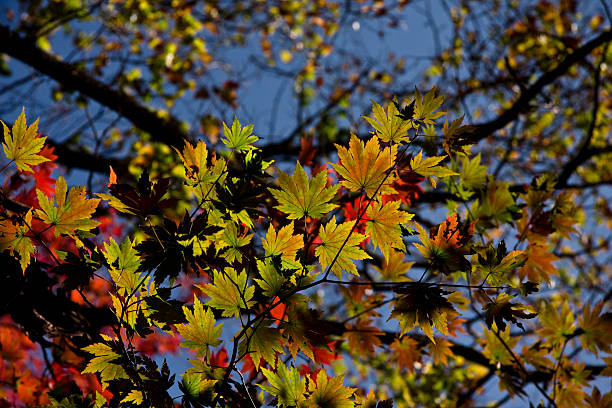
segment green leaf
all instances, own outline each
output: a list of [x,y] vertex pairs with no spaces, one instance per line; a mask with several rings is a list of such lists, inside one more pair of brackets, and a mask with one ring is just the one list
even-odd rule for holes
[[226,225],[224,230],[220,238],[228,245],[223,245],[223,247],[227,247],[226,251],[223,254],[227,261],[231,263],[235,261],[242,262],[242,254],[240,248],[248,244],[251,240],[253,235],[251,234],[239,237],[237,228],[235,223],[230,221]]
[[143,401],[143,396],[141,391],[139,390],[132,390],[122,401],[121,399],[121,403],[131,403],[137,405],[141,405]]
[[416,104],[415,107],[414,117],[426,124],[434,124],[434,120],[446,114],[446,112],[441,111],[437,111],[441,106],[444,100],[444,96],[437,96],[437,88],[435,86],[423,96],[421,94],[416,88],[414,98]]
[[283,339],[280,332],[277,328],[265,327],[265,323],[253,329],[249,328],[246,332],[246,336],[239,345],[239,350],[241,354],[249,352],[252,360],[256,368],[260,367],[262,359],[272,366],[275,366],[276,353],[283,353],[283,346],[281,342]]
[[89,199],[85,198],[85,188],[82,186],[71,188],[67,195],[67,186],[64,178],[61,175],[56,182],[55,187],[55,196],[56,206],[53,205],[53,200],[48,198],[41,190],[37,189],[37,196],[41,209],[37,209],[36,213],[41,220],[47,224],[55,226],[54,234],[57,237],[61,234],[73,235],[77,230],[84,231],[88,231],[94,228],[100,224],[99,222],[92,220],[92,215],[96,209],[100,199]]
[[4,141],[3,146],[4,152],[7,158],[15,162],[18,170],[22,172],[34,172],[30,166],[37,165],[50,160],[38,154],[43,148],[46,137],[37,137],[38,123],[38,119],[28,127],[26,125],[25,108],[22,108],[22,112],[12,126],[12,131],[2,122],[4,133]]
[[181,346],[189,349],[196,350],[196,357],[202,357],[207,355],[209,347],[215,347],[221,343],[220,335],[222,331],[223,323],[215,326],[216,322],[212,310],[208,307],[205,312],[198,298],[194,296],[193,312],[183,305],[183,310],[187,323],[178,325],[176,327],[178,331],[185,340],[181,342]]
[[104,244],[105,251],[102,252],[106,260],[110,266],[109,271],[114,282],[120,289],[119,293],[124,296],[128,295],[134,292],[138,286],[140,282],[138,270],[140,266],[141,260],[138,253],[133,246],[133,242],[128,238],[124,239],[120,247],[112,237],[110,237],[109,242]]
[[299,406],[305,399],[306,384],[305,379],[301,378],[299,371],[293,367],[288,369],[284,364],[278,364],[276,373],[265,368],[261,370],[268,381],[269,385],[256,384],[262,389],[272,395],[278,397],[278,402],[281,406],[292,407]]
[[436,166],[439,162],[446,158],[445,156],[436,156],[427,158],[423,161],[422,156],[423,151],[421,150],[416,157],[411,158],[410,165],[411,169],[417,173],[425,177],[430,177],[430,181],[435,189],[436,183],[433,177],[447,177],[459,174],[443,166]]
[[353,401],[349,400],[357,389],[351,388],[347,388],[342,385],[344,377],[328,377],[325,370],[320,370],[317,376],[316,383],[312,382],[309,383],[309,389],[312,393],[308,399],[308,407],[327,408],[352,408],[355,406]]
[[223,143],[230,148],[239,152],[248,151],[256,148],[252,144],[260,138],[250,134],[252,133],[253,125],[249,125],[243,128],[241,126],[237,118],[235,116],[231,130],[224,122],[223,125],[225,138],[222,139]]
[[399,143],[409,140],[408,136],[408,132],[412,127],[412,123],[399,117],[398,116],[399,112],[394,103],[389,103],[386,115],[383,107],[372,101],[372,113],[374,118],[363,116],[363,118],[375,128],[377,137],[383,142],[392,143]]
[[280,189],[269,189],[274,197],[278,200],[279,204],[276,208],[287,214],[289,219],[300,219],[307,216],[314,218],[319,218],[325,215],[338,206],[328,202],[334,198],[340,185],[334,185],[326,188],[327,180],[326,172],[321,172],[309,180],[308,176],[298,161],[297,161],[294,173],[290,176],[279,169],[278,178]]
[[322,229],[320,233],[321,242],[315,251],[323,270],[335,260],[330,270],[340,279],[342,270],[358,275],[357,269],[353,261],[372,258],[368,254],[361,249],[359,245],[367,236],[354,232],[351,233],[355,221],[347,222],[337,225],[333,217]]
[[257,261],[257,267],[261,277],[261,279],[253,279],[262,289],[265,296],[272,297],[277,295],[280,291],[282,285],[285,281],[282,275],[277,272],[273,264],[269,258],[264,261]]
[[95,356],[91,359],[82,373],[100,373],[100,377],[103,388],[106,388],[108,382],[117,379],[125,379],[129,378],[127,374],[121,365],[113,363],[121,358],[119,354],[113,351],[111,347],[103,343],[96,343],[83,348],[83,350]]
[[247,274],[243,270],[239,275],[234,268],[227,267],[224,272],[219,272],[215,270],[213,273],[213,282],[205,285],[195,285],[211,298],[206,304],[211,307],[222,310],[222,316],[227,317],[238,317],[241,309],[248,309],[256,303],[250,299],[252,299],[255,287],[247,285]]

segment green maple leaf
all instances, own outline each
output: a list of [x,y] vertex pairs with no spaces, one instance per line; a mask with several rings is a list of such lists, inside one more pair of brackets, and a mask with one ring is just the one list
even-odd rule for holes
[[89,373],[100,373],[100,378],[104,389],[109,381],[117,379],[128,379],[129,377],[121,365],[113,363],[121,358],[120,354],[113,351],[111,347],[103,343],[96,343],[83,348],[84,351],[94,355],[82,372],[82,374]]
[[41,209],[35,211],[43,222],[55,226],[55,236],[57,237],[61,234],[73,235],[77,230],[88,231],[99,225],[100,223],[91,219],[91,217],[97,207],[100,199],[85,199],[85,189],[83,186],[71,188],[67,195],[67,186],[64,178],[61,175],[56,182],[55,187],[55,196],[56,206],[53,205],[53,201],[46,196],[41,190],[37,189],[37,196]]
[[388,105],[386,115],[382,106],[373,101],[372,102],[372,113],[374,118],[364,116],[362,117],[376,129],[376,134],[381,141],[391,143],[398,143],[409,140],[408,136],[408,132],[412,127],[412,122],[404,120],[398,116],[399,112],[394,103]]
[[276,353],[283,353],[283,346],[281,342],[283,339],[279,330],[276,328],[267,327],[262,324],[255,329],[247,329],[245,337],[239,345],[239,350],[241,354],[250,353],[250,356],[256,368],[260,367],[262,359],[272,366],[275,366]]
[[353,261],[355,260],[370,259],[371,257],[358,246],[367,236],[355,232],[351,233],[355,221],[347,222],[337,225],[333,217],[322,229],[320,233],[321,243],[316,249],[315,253],[318,258],[321,265],[324,270],[335,259],[334,263],[331,267],[331,271],[340,279],[342,270],[358,275],[357,269]]
[[134,292],[140,283],[138,270],[140,266],[141,260],[138,253],[133,246],[133,242],[128,238],[123,241],[120,247],[111,236],[108,243],[104,243],[105,251],[102,252],[109,265],[109,272],[114,282],[120,289],[119,293],[122,295],[130,294]]
[[46,137],[37,137],[38,123],[38,119],[28,127],[26,124],[25,111],[22,107],[22,112],[14,123],[11,130],[2,122],[4,133],[4,141],[3,146],[4,152],[7,158],[15,162],[18,170],[24,172],[34,172],[30,166],[37,165],[50,160],[38,154],[42,150]]
[[262,238],[261,241],[265,252],[265,256],[272,256],[279,255],[283,258],[289,260],[294,260],[298,250],[304,247],[303,237],[298,235],[293,235],[294,227],[293,223],[290,223],[277,232],[270,223],[267,233],[266,238]]
[[308,216],[314,218],[319,218],[326,214],[338,205],[329,203],[335,196],[339,186],[337,185],[326,187],[327,181],[326,172],[321,172],[309,180],[308,176],[298,161],[297,161],[294,173],[290,176],[279,169],[278,178],[280,189],[270,189],[271,192],[278,201],[279,205],[274,207],[287,214],[289,219],[298,219]]
[[278,364],[276,373],[265,368],[261,370],[268,381],[269,385],[256,384],[262,389],[272,395],[278,397],[278,403],[282,406],[292,407],[299,406],[305,399],[306,384],[305,379],[301,378],[299,371],[293,367],[288,369],[284,364]]
[[243,128],[241,126],[237,118],[235,117],[231,129],[223,122],[225,139],[221,139],[226,146],[239,152],[252,150],[256,148],[251,145],[259,139],[250,133],[252,133],[253,125],[249,125]]
[[437,111],[441,106],[444,100],[444,96],[438,96],[436,86],[423,96],[416,88],[414,97],[415,103],[414,117],[417,118],[425,124],[434,125],[434,120],[446,114],[444,111]]
[[238,232],[236,225],[232,222],[228,222],[221,236],[222,241],[228,244],[222,247],[228,247],[223,255],[230,263],[235,261],[242,262],[242,254],[239,248],[248,244],[251,240],[253,235],[251,234],[245,236],[239,237]]
[[400,201],[395,201],[384,204],[377,202],[368,207],[366,214],[370,220],[366,226],[365,232],[370,235],[375,248],[379,246],[385,259],[389,259],[389,255],[392,248],[398,249],[405,252],[405,245],[402,238],[401,224],[404,224],[411,220],[414,215],[399,210]]
[[422,157],[422,149],[418,154],[418,155],[412,158],[410,162],[410,166],[413,171],[425,177],[430,177],[430,181],[435,189],[437,183],[433,177],[445,177],[459,174],[446,167],[438,166],[439,162],[446,158],[445,156],[436,156],[427,158],[423,160]]
[[178,325],[176,327],[178,331],[185,340],[181,342],[181,346],[194,350],[196,350],[196,357],[202,357],[207,355],[209,347],[215,347],[221,343],[220,335],[222,331],[223,323],[215,326],[216,321],[212,311],[209,307],[204,311],[203,307],[198,298],[194,296],[193,312],[183,305],[183,310],[187,323]]
[[347,388],[342,385],[344,377],[333,377],[329,378],[324,370],[320,370],[317,376],[316,383],[312,382],[309,383],[309,388],[312,392],[308,400],[308,407],[325,408],[352,408],[355,406],[353,401],[349,400],[357,389],[351,388]]
[[213,273],[213,282],[205,285],[195,285],[211,298],[206,304],[211,307],[222,310],[222,316],[227,317],[238,317],[241,309],[248,309],[256,303],[250,299],[252,299],[255,287],[247,285],[247,274],[243,270],[239,275],[234,268],[227,267],[224,272],[219,272],[215,270]]
[[282,275],[277,272],[272,262],[268,258],[264,262],[257,260],[257,267],[261,277],[261,279],[253,279],[262,289],[265,296],[271,297],[275,296],[279,293],[283,283],[286,282]]

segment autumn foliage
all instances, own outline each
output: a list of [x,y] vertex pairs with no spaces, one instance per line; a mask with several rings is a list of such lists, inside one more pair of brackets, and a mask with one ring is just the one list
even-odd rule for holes
[[[607,5],[572,1],[459,1],[447,10],[453,39],[430,59],[421,84],[393,85],[407,64],[392,52],[386,69],[339,46],[338,33],[348,22],[356,32],[370,20],[401,26],[399,14],[411,2],[255,1],[214,2],[114,0],[106,2],[23,2],[19,23],[0,23],[0,71],[7,55],[58,81],[51,94],[62,115],[72,114],[66,106],[79,107],[95,139],[95,149],[83,142],[79,131],[64,140],[32,118],[36,106],[14,106],[16,118],[3,118],[0,202],[0,407],[264,407],[309,408],[471,407],[476,406],[611,407],[612,326],[609,254],[612,104],[612,30],[603,23],[612,18]],[[261,137],[264,131],[244,122],[239,91],[245,84],[233,78],[220,48],[242,46],[254,40],[261,55],[249,59],[242,81],[254,66],[290,80],[298,105],[295,128],[280,142]],[[188,97],[222,107],[221,112],[207,111],[187,126],[172,108]],[[59,30],[86,56],[78,62],[56,56],[50,41]],[[117,115],[103,131],[101,127],[107,109]],[[90,172],[85,183],[71,172],[75,167]],[[32,79],[27,77],[0,89],[4,93]],[[216,69],[228,69],[223,75],[202,79]],[[425,5],[428,25],[437,20]],[[89,24],[102,26],[91,36]],[[359,111],[349,125],[349,110]],[[482,26],[481,13],[492,17]]]

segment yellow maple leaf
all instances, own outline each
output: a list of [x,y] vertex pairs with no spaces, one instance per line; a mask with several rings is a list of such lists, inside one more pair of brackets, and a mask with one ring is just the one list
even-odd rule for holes
[[303,248],[304,244],[302,236],[297,235],[293,235],[294,227],[294,223],[290,223],[280,229],[277,233],[271,223],[269,227],[265,238],[260,239],[265,252],[265,256],[270,256],[281,255],[283,259],[294,260],[296,254],[299,249]]
[[429,177],[433,187],[436,188],[437,184],[434,177],[438,177],[440,178],[457,175],[460,175],[446,167],[437,165],[447,156],[436,156],[427,158],[423,160],[422,155],[423,151],[421,150],[416,156],[411,159],[410,164],[410,168],[415,172],[425,177]]
[[331,271],[340,279],[342,270],[358,275],[357,269],[353,261],[355,260],[370,259],[371,257],[358,246],[365,238],[365,235],[359,234],[354,231],[351,233],[355,221],[347,222],[337,225],[333,217],[322,229],[320,233],[321,243],[316,249],[315,252],[323,269],[331,264]]
[[550,275],[557,275],[558,273],[553,263],[559,259],[559,258],[547,250],[544,246],[535,243],[531,243],[524,253],[526,255],[527,259],[525,263],[519,270],[519,276],[522,280],[526,276],[528,280],[533,282],[550,281]]
[[349,149],[335,144],[338,150],[339,164],[332,164],[332,166],[343,179],[339,183],[351,191],[357,192],[364,191],[370,198],[375,194],[393,194],[397,192],[390,186],[396,178],[390,172],[394,164],[397,150],[396,146],[385,148],[381,151],[379,146],[378,139],[373,137],[365,144],[356,136],[352,133],[349,145]]
[[382,106],[373,101],[372,102],[372,113],[374,118],[364,116],[362,117],[375,128],[377,137],[383,142],[398,143],[408,140],[408,131],[412,128],[412,124],[409,120],[404,120],[398,116],[399,111],[393,102],[388,105],[386,115]]
[[72,187],[67,194],[67,186],[64,178],[61,175],[56,182],[55,187],[55,196],[56,206],[53,205],[53,200],[47,197],[41,190],[37,189],[37,196],[41,209],[37,209],[36,213],[41,220],[47,224],[55,226],[54,232],[56,237],[62,234],[73,235],[77,230],[88,231],[99,225],[100,223],[91,219],[93,213],[97,207],[100,199],[85,199],[85,186]]
[[46,137],[37,137],[38,123],[38,119],[28,127],[26,124],[25,111],[23,108],[21,113],[10,130],[2,121],[4,132],[4,139],[3,148],[7,158],[14,161],[19,171],[24,172],[34,172],[30,166],[40,164],[50,160],[38,154],[42,150]]
[[24,273],[30,262],[31,255],[35,253],[36,250],[32,243],[31,239],[25,235],[29,230],[32,218],[32,211],[30,209],[23,218],[25,225],[16,225],[9,219],[0,220],[0,251],[7,249],[11,250],[12,253],[17,252],[20,259],[20,264]]
[[392,248],[398,249],[405,253],[405,245],[402,238],[401,224],[405,224],[412,219],[414,215],[399,210],[400,201],[395,201],[384,204],[376,201],[373,205],[368,207],[366,215],[369,219],[365,229],[366,234],[370,234],[375,250],[378,245],[385,259],[389,259]]

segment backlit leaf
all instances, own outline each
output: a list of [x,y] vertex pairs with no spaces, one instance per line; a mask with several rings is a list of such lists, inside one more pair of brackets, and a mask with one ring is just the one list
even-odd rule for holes
[[210,307],[205,310],[198,298],[194,296],[193,312],[183,305],[183,310],[187,323],[178,325],[176,327],[178,331],[185,340],[180,345],[196,351],[196,357],[203,357],[207,355],[210,347],[215,347],[221,343],[220,335],[222,330],[223,324],[215,325],[216,321]]
[[38,118],[34,123],[29,126],[26,125],[25,109],[22,107],[22,112],[13,124],[12,129],[2,122],[4,133],[4,141],[3,146],[4,152],[7,158],[15,162],[18,170],[22,172],[34,172],[30,166],[38,165],[49,160],[48,158],[38,154],[42,150],[46,137],[37,137],[38,123]]
[[310,179],[298,161],[297,161],[294,173],[290,176],[279,169],[278,178],[280,189],[269,189],[274,197],[278,200],[279,204],[276,208],[287,214],[289,219],[300,219],[306,216],[313,218],[319,218],[325,215],[338,206],[328,202],[334,198],[339,187],[337,184],[326,188],[327,181],[326,172],[321,172]]
[[333,167],[343,179],[339,183],[351,191],[357,192],[364,191],[370,198],[375,194],[392,194],[396,192],[391,186],[395,178],[390,172],[394,164],[397,150],[396,146],[385,147],[381,152],[379,145],[378,139],[373,137],[365,144],[356,136],[352,133],[348,149],[337,144],[339,164],[332,164]]
[[354,232],[351,233],[355,221],[347,222],[337,225],[333,217],[322,229],[320,233],[321,242],[315,251],[321,265],[324,270],[331,264],[331,271],[340,279],[342,270],[357,275],[357,269],[354,263],[355,260],[369,259],[371,257],[360,248],[359,244],[365,239],[365,235]]
[[83,186],[77,187],[72,187],[68,193],[66,183],[64,178],[60,176],[57,181],[55,187],[55,198],[56,206],[53,205],[53,200],[49,199],[43,192],[37,189],[37,196],[41,209],[35,212],[41,220],[47,224],[55,226],[54,232],[56,237],[62,234],[72,235],[77,231],[88,231],[101,224],[91,218],[99,203],[100,199],[87,199],[85,196],[85,189]]
[[405,252],[405,245],[402,238],[402,233],[401,226],[411,220],[413,215],[399,209],[400,201],[393,201],[385,204],[379,202],[375,202],[367,208],[366,214],[370,221],[366,224],[365,233],[370,235],[375,248],[379,246],[385,259],[388,259],[393,248]]
[[222,316],[229,317],[238,317],[241,309],[249,309],[255,302],[251,301],[254,293],[254,287],[247,284],[247,274],[243,270],[239,275],[234,268],[226,267],[224,272],[214,271],[213,278],[213,282],[203,285],[195,285],[211,298],[207,303],[208,306],[222,310]]

